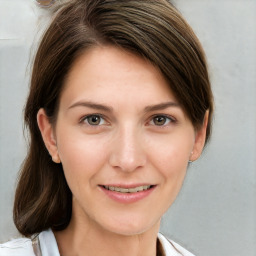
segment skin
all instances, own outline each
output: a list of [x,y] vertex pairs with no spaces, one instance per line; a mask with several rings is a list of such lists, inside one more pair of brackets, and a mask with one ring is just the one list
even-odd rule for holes
[[[52,126],[42,108],[38,113],[38,123],[46,146],[56,163],[61,162],[69,186],[73,195],[73,205],[71,222],[65,230],[55,233],[61,255],[86,255],[89,251],[91,256],[140,255],[152,256],[156,254],[156,240],[161,217],[174,201],[182,185],[189,160],[195,161],[200,155],[204,145],[207,122],[207,115],[201,129],[196,131],[171,91],[168,84],[159,71],[150,63],[135,55],[111,46],[99,46],[89,50],[77,59],[68,75],[61,95],[56,124]],[[147,196],[139,201],[127,203],[120,203],[107,196],[99,185],[109,184],[122,184],[119,186],[134,186],[138,184],[145,184],[154,185],[152,192]]]

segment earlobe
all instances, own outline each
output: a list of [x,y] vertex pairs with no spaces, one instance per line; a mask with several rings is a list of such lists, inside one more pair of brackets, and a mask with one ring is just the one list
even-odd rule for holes
[[196,133],[195,137],[195,141],[193,149],[189,160],[193,162],[193,161],[197,160],[200,156],[203,150],[205,144],[206,134],[206,133],[208,122],[209,111],[207,110],[205,114],[204,121],[203,125],[202,126]]
[[52,125],[49,120],[48,116],[46,114],[44,109],[42,108],[38,111],[37,116],[37,120],[38,126],[40,131],[45,145],[48,151],[51,156],[53,161],[56,163],[60,163],[60,157],[59,157],[57,145],[56,140],[54,134],[54,129]]

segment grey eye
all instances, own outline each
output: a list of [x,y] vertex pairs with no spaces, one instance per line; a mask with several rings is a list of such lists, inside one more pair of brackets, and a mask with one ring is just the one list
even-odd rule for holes
[[99,125],[101,123],[102,119],[100,116],[95,115],[91,115],[92,116],[88,116],[86,119],[88,123],[88,124],[93,125]]
[[166,122],[167,120],[168,122],[168,118],[164,116],[157,116],[153,118],[153,121],[155,125],[160,126],[164,125]]

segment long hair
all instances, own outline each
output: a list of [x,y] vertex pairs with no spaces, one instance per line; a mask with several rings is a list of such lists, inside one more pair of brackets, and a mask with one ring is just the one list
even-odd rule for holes
[[30,143],[28,153],[21,169],[14,204],[14,221],[17,228],[23,235],[28,236],[34,233],[50,228],[57,230],[63,230],[69,224],[72,210],[72,194],[66,182],[61,164],[55,164],[48,153],[42,139],[37,123],[36,114],[40,108],[44,108],[50,121],[54,124],[58,110],[59,100],[65,79],[76,58],[95,45],[112,45],[131,52],[149,61],[159,69],[168,82],[172,91],[196,129],[202,126],[206,111],[209,110],[209,120],[207,129],[206,142],[210,137],[213,105],[213,99],[204,52],[199,41],[190,27],[178,11],[166,0],[72,0],[56,7],[51,23],[42,38],[34,60],[29,94],[25,108],[24,119],[30,135]]

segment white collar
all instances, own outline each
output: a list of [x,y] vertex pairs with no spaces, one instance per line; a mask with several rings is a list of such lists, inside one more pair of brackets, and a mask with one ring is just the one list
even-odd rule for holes
[[169,240],[164,236],[160,233],[158,233],[158,239],[159,239],[164,250],[166,256],[194,256],[193,254],[188,251],[178,244],[171,240]]
[[57,242],[53,233],[51,229],[47,229],[49,230],[44,231],[39,234],[39,238],[41,251],[43,256],[60,256],[58,248]]
[[[56,240],[54,235],[51,229],[47,229],[49,230],[44,231],[39,234],[39,238],[41,250],[43,256],[60,256]],[[195,256],[189,252],[182,247],[178,244],[172,241],[167,239],[160,233],[158,235],[159,241],[160,241],[163,248],[166,256],[182,256],[180,255],[187,256]]]

